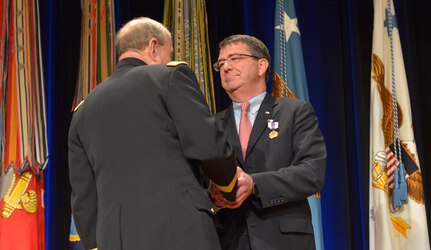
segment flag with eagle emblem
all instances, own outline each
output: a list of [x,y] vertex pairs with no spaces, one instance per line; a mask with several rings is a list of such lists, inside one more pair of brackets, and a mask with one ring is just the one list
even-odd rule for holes
[[370,219],[369,227],[370,239],[370,249],[430,249],[428,236],[422,179],[414,136],[409,95],[398,28],[392,0],[374,0],[374,21],[371,74],[370,119]]

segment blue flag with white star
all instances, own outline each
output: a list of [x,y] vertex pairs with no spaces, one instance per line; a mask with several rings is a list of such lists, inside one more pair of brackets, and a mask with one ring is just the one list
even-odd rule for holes
[[276,86],[286,90],[281,92],[281,96],[296,97],[300,99],[308,101],[308,94],[307,81],[305,72],[301,42],[300,33],[293,0],[277,0],[275,15],[274,50],[274,85],[282,84],[287,85],[288,89],[287,91],[284,86]]
[[[293,0],[277,0],[275,14],[274,57],[274,71],[273,78],[272,95],[278,97],[283,97],[296,98],[307,101],[309,100],[308,94],[307,81],[306,77],[302,51],[300,31],[298,25],[298,21]],[[321,205],[320,200],[320,194],[308,197],[312,215],[312,220],[316,245],[316,249],[320,250],[324,250],[322,227]]]

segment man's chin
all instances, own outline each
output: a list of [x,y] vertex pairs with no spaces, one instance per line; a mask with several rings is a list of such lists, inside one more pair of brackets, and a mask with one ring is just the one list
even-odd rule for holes
[[232,86],[228,84],[227,84],[224,86],[222,87],[224,88],[226,92],[231,93],[235,92],[238,88],[236,86]]

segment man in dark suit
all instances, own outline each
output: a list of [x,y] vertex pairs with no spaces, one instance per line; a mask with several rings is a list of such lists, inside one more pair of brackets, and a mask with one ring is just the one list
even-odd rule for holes
[[219,44],[220,48],[218,60],[214,65],[215,70],[220,72],[222,85],[233,102],[231,106],[216,115],[216,120],[219,127],[228,133],[230,143],[235,148],[237,160],[243,172],[238,174],[238,183],[246,183],[246,191],[237,193],[237,202],[228,202],[223,200],[216,190],[211,190],[216,205],[230,209],[221,209],[217,216],[222,249],[261,250],[300,249],[315,249],[311,215],[307,197],[319,191],[323,186],[326,164],[326,149],[324,140],[318,127],[318,121],[310,104],[299,100],[273,97],[266,93],[266,83],[269,77],[270,56],[267,48],[259,39],[245,35],[235,35],[225,39]]
[[233,149],[228,145],[226,135],[218,130],[206,104],[193,71],[183,63],[167,62],[171,61],[172,46],[170,32],[161,24],[148,18],[138,18],[129,22],[118,32],[116,43],[119,61],[114,73],[90,93],[83,104],[74,113],[69,132],[69,165],[72,190],[72,209],[77,229],[86,248],[111,249],[150,249],[177,249],[181,250],[200,249],[219,249],[220,247],[212,220],[214,209],[207,192],[201,187],[197,177],[201,169],[211,180],[213,185],[223,191],[226,200],[234,201],[237,188],[236,165]]

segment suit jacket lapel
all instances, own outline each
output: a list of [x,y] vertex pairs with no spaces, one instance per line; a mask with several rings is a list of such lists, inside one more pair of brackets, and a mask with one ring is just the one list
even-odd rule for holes
[[260,107],[252,129],[248,144],[246,155],[247,156],[253,148],[267,126],[268,122],[268,119],[270,119],[275,116],[276,112],[277,112],[275,108],[276,107],[278,103],[276,98],[269,94],[267,94],[262,102]]
[[226,111],[221,118],[223,121],[222,125],[224,130],[228,135],[231,146],[234,147],[237,160],[241,165],[242,166],[244,162],[241,151],[241,148],[238,134],[235,121],[233,109],[232,105],[230,105],[230,106]]

